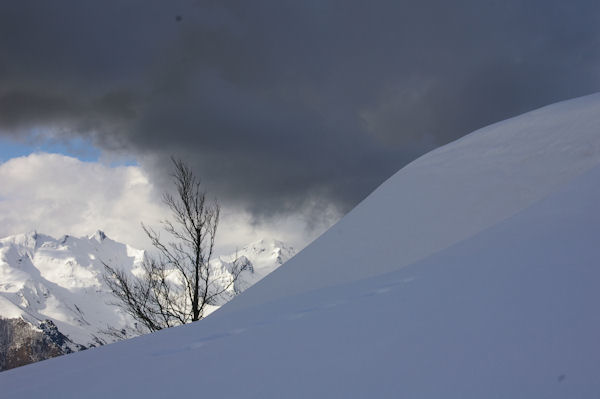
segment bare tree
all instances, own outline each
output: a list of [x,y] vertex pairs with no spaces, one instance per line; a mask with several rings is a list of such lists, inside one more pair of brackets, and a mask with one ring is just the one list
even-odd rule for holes
[[119,306],[150,331],[154,331],[199,320],[204,317],[207,305],[215,305],[222,296],[235,282],[246,266],[245,262],[234,261],[230,276],[226,279],[216,276],[210,266],[220,214],[218,202],[208,200],[205,192],[201,190],[200,183],[188,166],[180,160],[172,159],[174,167],[173,179],[177,195],[163,194],[163,201],[171,211],[172,219],[161,221],[163,229],[168,235],[171,241],[164,241],[158,232],[142,223],[142,228],[151,241],[156,250],[157,256],[147,256],[142,265],[142,272],[140,276],[131,275],[123,270],[104,263],[105,269],[104,280],[118,300],[115,304]]

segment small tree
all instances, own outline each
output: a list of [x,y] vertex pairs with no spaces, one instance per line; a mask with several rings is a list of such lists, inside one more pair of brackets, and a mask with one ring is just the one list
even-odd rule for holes
[[209,202],[200,187],[200,183],[188,166],[180,160],[172,159],[174,167],[173,180],[177,192],[175,196],[168,193],[163,194],[163,201],[171,211],[172,219],[161,221],[164,230],[170,237],[170,241],[162,241],[160,233],[142,223],[142,227],[156,250],[157,256],[147,256],[143,262],[141,275],[137,276],[130,275],[124,271],[104,263],[105,271],[104,280],[118,301],[115,303],[150,331],[154,331],[203,319],[207,305],[215,305],[218,300],[235,282],[246,266],[244,262],[240,267],[238,260],[234,261],[230,277],[226,280],[213,274],[210,264],[213,253],[216,233],[219,220],[220,210],[217,201]]

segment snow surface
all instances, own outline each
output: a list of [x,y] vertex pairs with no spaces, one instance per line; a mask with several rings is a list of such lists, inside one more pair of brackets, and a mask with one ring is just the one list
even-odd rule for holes
[[600,298],[600,245],[600,95],[595,95],[548,107],[478,131],[419,159],[391,178],[335,227],[286,264],[203,321],[0,373],[0,386],[5,397],[34,398],[157,398],[190,396],[268,398],[344,397],[469,398],[595,398],[600,390],[600,312],[596,311]]

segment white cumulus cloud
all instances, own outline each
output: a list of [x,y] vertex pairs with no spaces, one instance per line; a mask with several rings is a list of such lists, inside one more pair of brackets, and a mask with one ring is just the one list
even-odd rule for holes
[[[161,199],[161,194],[154,186],[140,166],[113,166],[99,162],[84,162],[79,159],[59,154],[35,153],[30,155],[12,159],[0,164],[0,237],[32,231],[36,231],[57,237],[66,234],[77,236],[90,235],[100,228],[110,237],[138,248],[149,249],[149,242],[142,231],[140,223],[158,227],[160,221],[170,216]],[[247,212],[223,206],[217,239],[217,253],[227,253],[256,240],[267,237],[281,240],[300,249],[324,230],[329,224],[309,229],[302,215],[289,215],[276,221],[257,224]]]
[[34,230],[56,236],[67,234],[80,236],[91,234],[98,229],[106,231],[112,238],[139,247],[148,246],[140,227],[140,221],[151,224],[155,223],[166,215],[155,190],[142,169],[136,166],[111,166],[96,162],[83,162],[75,158],[58,154],[35,153],[28,156],[11,159],[0,165],[0,237]]

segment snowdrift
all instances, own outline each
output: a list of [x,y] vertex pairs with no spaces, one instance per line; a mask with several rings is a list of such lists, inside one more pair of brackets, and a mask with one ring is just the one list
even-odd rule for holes
[[25,398],[183,397],[195,393],[210,397],[302,398],[306,397],[531,398],[593,397],[600,391],[600,312],[596,311],[600,298],[600,244],[600,95],[593,95],[544,108],[480,130],[424,156],[398,172],[340,222],[301,253],[202,322],[47,361],[0,374],[3,396]]

